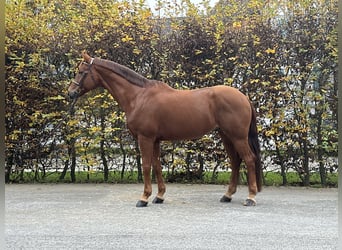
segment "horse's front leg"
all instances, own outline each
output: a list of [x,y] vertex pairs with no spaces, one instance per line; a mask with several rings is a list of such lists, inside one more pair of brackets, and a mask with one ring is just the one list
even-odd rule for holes
[[153,203],[163,203],[164,199],[163,197],[166,190],[164,182],[162,175],[162,169],[160,159],[160,144],[159,142],[155,142],[154,146],[152,162],[153,169],[154,169],[157,181],[158,187],[158,192],[156,197],[154,198]]
[[145,136],[139,136],[138,139],[140,149],[142,158],[142,162],[144,181],[144,190],[142,195],[139,201],[137,202],[136,207],[146,207],[148,203],[148,199],[152,192],[151,177],[150,173],[151,171],[151,166],[153,154],[153,150],[154,142],[152,139],[144,137]]

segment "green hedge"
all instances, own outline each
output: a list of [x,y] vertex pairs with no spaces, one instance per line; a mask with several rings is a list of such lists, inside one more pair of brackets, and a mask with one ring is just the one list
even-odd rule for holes
[[[215,7],[190,4],[188,0],[177,6],[159,1],[159,13],[151,12],[145,1],[80,0],[53,1],[6,1],[6,36],[5,40],[6,72],[6,181],[10,181],[13,172],[40,167],[45,171],[54,171],[56,165],[63,166],[74,174],[76,166],[103,167],[107,175],[111,165],[119,165],[125,173],[128,164],[141,171],[135,141],[127,133],[124,115],[113,99],[105,91],[97,91],[82,98],[78,102],[74,116],[69,115],[69,103],[65,96],[67,87],[74,76],[76,66],[80,61],[80,52],[85,49],[93,56],[113,60],[130,68],[149,78],[161,80],[176,88],[189,89],[225,84],[238,88],[250,98],[257,110],[259,135],[265,162],[267,153],[271,160],[270,164],[279,166],[283,174],[290,170],[300,173],[303,185],[310,185],[311,162],[318,162],[322,185],[328,184],[327,171],[338,166],[335,162],[329,162],[337,156],[337,1],[299,0],[294,7],[292,1],[243,1],[232,0],[227,4],[218,3]],[[217,162],[222,168],[230,164],[222,153],[223,149],[217,134],[213,133],[196,142],[191,141],[163,144],[162,150],[165,168],[190,169],[196,167],[198,155],[202,154],[207,166],[215,166]],[[121,160],[124,154],[126,162]]]

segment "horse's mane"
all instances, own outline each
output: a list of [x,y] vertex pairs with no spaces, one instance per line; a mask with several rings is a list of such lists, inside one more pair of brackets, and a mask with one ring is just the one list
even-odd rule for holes
[[161,83],[161,82],[154,80],[150,80],[141,75],[125,66],[119,64],[108,60],[96,58],[94,60],[94,64],[101,66],[119,75],[124,78],[131,83],[140,87],[147,87],[153,85],[157,83]]

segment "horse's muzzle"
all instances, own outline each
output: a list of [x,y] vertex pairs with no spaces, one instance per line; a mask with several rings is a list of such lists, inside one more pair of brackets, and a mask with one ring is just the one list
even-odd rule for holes
[[69,91],[68,94],[69,98],[73,100],[79,97],[79,92],[77,91]]

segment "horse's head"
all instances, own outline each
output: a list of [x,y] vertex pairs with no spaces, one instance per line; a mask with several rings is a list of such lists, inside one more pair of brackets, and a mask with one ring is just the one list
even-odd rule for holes
[[93,67],[94,58],[91,58],[86,52],[82,52],[83,60],[79,65],[78,68],[78,72],[75,77],[75,79],[70,85],[68,89],[68,94],[71,99],[75,99],[80,96],[81,96],[89,91],[98,87],[98,81],[96,81],[95,75],[96,71]]

